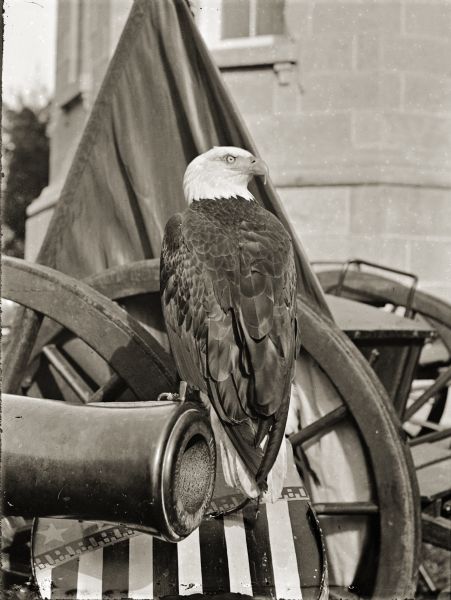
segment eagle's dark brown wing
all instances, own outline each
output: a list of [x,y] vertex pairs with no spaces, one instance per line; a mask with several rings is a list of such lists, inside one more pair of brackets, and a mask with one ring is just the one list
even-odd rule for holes
[[[286,230],[274,216],[256,203],[237,199],[215,201],[205,200],[195,202],[182,214],[175,215],[166,225],[161,258],[161,283],[162,305],[171,347],[181,378],[207,393],[238,453],[259,484],[263,483],[276,458],[284,433],[296,352],[296,275],[292,245]],[[268,432],[268,442],[263,452],[259,444]]]

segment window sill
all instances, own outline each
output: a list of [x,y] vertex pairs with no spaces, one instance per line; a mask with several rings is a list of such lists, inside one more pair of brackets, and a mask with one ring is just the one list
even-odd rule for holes
[[219,45],[209,48],[217,66],[221,69],[234,68],[264,66],[272,66],[278,63],[297,63],[297,43],[285,36],[258,36],[251,38],[239,38],[221,41]]

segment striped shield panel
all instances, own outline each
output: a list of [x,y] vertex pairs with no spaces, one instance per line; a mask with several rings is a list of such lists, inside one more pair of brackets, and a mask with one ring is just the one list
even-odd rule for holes
[[[318,525],[303,486],[284,487],[282,498],[273,504],[251,505],[234,514],[215,519],[206,518],[198,529],[179,544],[168,543],[123,525],[62,519],[39,519],[36,524],[33,546],[33,562],[35,577],[42,596],[49,599],[76,598],[95,600],[106,597],[148,599],[170,596],[201,594],[209,595],[234,593],[263,598],[316,600],[325,593],[325,563]],[[215,498],[213,510],[224,508],[230,503],[230,497]]]

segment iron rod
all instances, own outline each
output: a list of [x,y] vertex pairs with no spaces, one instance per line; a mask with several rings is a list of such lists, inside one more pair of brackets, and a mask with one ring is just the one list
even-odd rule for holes
[[377,514],[379,511],[379,507],[375,504],[371,502],[335,502],[331,503],[313,503],[313,507],[318,515],[354,515]]

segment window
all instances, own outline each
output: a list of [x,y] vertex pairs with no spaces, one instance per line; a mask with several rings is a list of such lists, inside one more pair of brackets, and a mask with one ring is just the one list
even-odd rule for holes
[[68,79],[68,83],[73,84],[79,82],[81,71],[81,42],[82,34],[83,12],[83,3],[78,0],[69,3],[69,20],[70,26],[68,32],[68,44],[69,68],[67,73]]
[[284,8],[285,0],[198,0],[196,8],[196,21],[207,43],[212,47],[224,46],[233,41],[247,41],[253,44],[263,42],[262,37],[267,36],[279,36],[284,34]]
[[221,39],[230,39],[242,37],[251,37],[263,35],[284,34],[283,12],[284,6],[284,0],[223,0],[222,5],[222,16]]
[[59,107],[67,107],[81,97],[82,56],[81,47],[83,28],[83,19],[85,6],[82,0],[66,0],[59,3],[58,8],[58,28],[57,51],[56,99]]
[[198,27],[219,68],[249,67],[261,65],[274,66],[280,63],[287,65],[294,64],[297,60],[297,50],[296,43],[287,35],[285,23],[285,0],[191,0],[191,4]]

